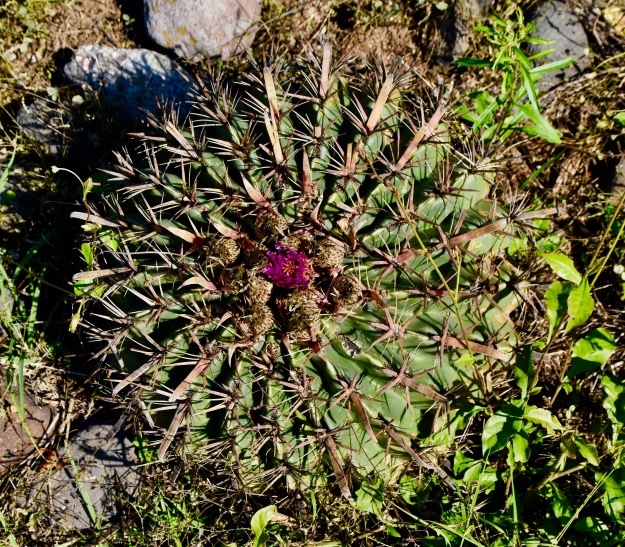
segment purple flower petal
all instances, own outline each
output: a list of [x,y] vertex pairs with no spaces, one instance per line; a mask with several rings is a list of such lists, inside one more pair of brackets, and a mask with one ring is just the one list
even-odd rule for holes
[[308,287],[313,270],[305,254],[291,249],[284,249],[278,242],[275,246],[276,252],[270,251],[266,253],[269,263],[262,269],[262,273],[266,275],[275,285],[286,288],[298,288],[305,289]]

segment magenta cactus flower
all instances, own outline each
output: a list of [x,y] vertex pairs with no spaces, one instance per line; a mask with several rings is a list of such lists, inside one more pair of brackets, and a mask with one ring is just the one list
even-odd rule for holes
[[275,243],[275,252],[269,250],[266,255],[270,262],[262,269],[262,273],[268,277],[275,285],[286,288],[295,289],[307,289],[313,273],[312,267],[308,259],[304,253],[289,249],[283,248],[281,244]]

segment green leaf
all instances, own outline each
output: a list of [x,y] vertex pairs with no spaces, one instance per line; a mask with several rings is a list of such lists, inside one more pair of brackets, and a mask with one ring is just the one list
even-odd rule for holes
[[600,545],[603,543],[608,543],[611,537],[610,528],[599,518],[591,516],[586,516],[577,520],[573,526],[574,530],[591,535],[596,545]]
[[562,320],[567,310],[567,303],[568,297],[573,287],[570,283],[563,284],[563,283],[555,280],[545,292],[545,301],[547,308],[547,318],[549,322],[549,329],[548,338],[550,340],[556,328]]
[[573,329],[585,323],[591,315],[594,308],[594,300],[591,294],[588,280],[584,278],[580,285],[571,291],[567,300],[567,309],[569,317],[565,331],[569,332]]
[[603,402],[603,406],[607,411],[611,421],[617,425],[622,426],[625,422],[625,386],[617,383],[607,376],[603,376],[601,380],[607,396]]
[[529,444],[529,439],[527,434],[523,429],[520,432],[512,436],[510,445],[510,449],[513,460],[516,463],[524,463],[528,461],[530,455]]
[[567,522],[574,514],[574,510],[572,504],[560,489],[552,483],[548,483],[543,488],[541,492],[544,497],[548,500],[556,518],[563,524]]
[[577,285],[579,285],[582,281],[582,276],[575,267],[571,258],[561,253],[554,252],[550,253],[539,253],[539,256],[544,259],[558,276]]
[[614,121],[618,124],[622,126],[625,126],[625,112],[620,112],[614,116]]
[[574,57],[569,57],[534,67],[530,71],[532,75],[541,74],[548,72],[554,71],[561,70],[568,67],[572,64],[575,59]]
[[596,447],[592,444],[587,444],[577,439],[575,441],[575,445],[580,455],[590,463],[590,464],[599,467],[600,463]]
[[521,396],[524,400],[527,396],[530,385],[534,376],[534,369],[532,355],[532,346],[527,345],[523,349],[523,350],[516,359],[514,367],[517,385],[521,391]]
[[602,500],[606,513],[613,519],[621,524],[625,524],[625,520],[622,515],[625,511],[625,470],[618,469],[606,474],[597,472],[595,475],[596,480],[602,481],[601,487],[605,491]]
[[548,410],[532,406],[528,406],[524,414],[524,418],[529,421],[545,428],[549,434],[554,434],[556,430],[563,430],[562,426],[556,417]]
[[522,410],[513,405],[509,405],[499,410],[487,420],[482,433],[482,448],[485,456],[496,452],[504,448],[512,436],[522,430]]
[[494,64],[490,61],[484,60],[476,58],[462,58],[454,61],[455,66],[464,67],[472,67],[487,68],[491,68]]
[[382,512],[384,504],[384,483],[382,479],[378,479],[375,483],[363,481],[360,488],[356,493],[356,501],[354,505],[359,511],[375,514],[378,518],[383,519],[383,515]]
[[418,493],[419,495],[419,481],[415,477],[411,477],[407,475],[402,475],[399,482],[399,492],[401,496],[406,503],[411,505],[416,504],[419,500]]
[[564,239],[560,236],[556,234],[551,234],[543,238],[542,238],[536,242],[536,247],[539,252],[544,252],[546,253],[555,251],[563,245]]
[[266,527],[270,521],[278,512],[276,505],[271,505],[260,509],[252,516],[251,523],[251,528],[254,535],[252,546],[255,547],[259,547],[264,546],[267,540]]
[[607,362],[616,349],[615,341],[610,332],[603,328],[599,328],[592,331],[583,338],[577,341],[574,346],[572,352],[572,364],[568,374],[569,377],[574,377],[583,373],[598,369]]
[[85,201],[92,190],[93,188],[93,181],[91,177],[88,177],[83,183],[82,181],[83,191],[83,201]]
[[578,456],[578,450],[575,441],[573,437],[573,433],[568,433],[561,437],[560,444],[560,449],[565,456],[571,459],[575,460]]
[[81,251],[82,253],[88,268],[91,268],[93,264],[94,258],[93,252],[90,244],[88,243],[83,243],[81,246]]
[[552,144],[560,144],[561,140],[561,133],[557,130],[536,110],[530,105],[524,104],[526,105],[517,105],[519,109],[534,125],[524,126],[519,129],[532,136],[537,136]]

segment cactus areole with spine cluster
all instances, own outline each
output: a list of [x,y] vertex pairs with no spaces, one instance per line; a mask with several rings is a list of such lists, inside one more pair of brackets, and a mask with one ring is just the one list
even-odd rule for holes
[[368,89],[358,89],[349,79],[344,64],[333,64],[327,44],[319,62],[312,58],[294,68],[278,66],[258,71],[241,84],[214,78],[199,86],[189,118],[179,127],[174,119],[156,123],[160,134],[143,138],[139,152],[119,156],[117,169],[108,172],[87,212],[75,213],[92,235],[87,269],[75,276],[76,288],[95,303],[83,322],[93,338],[106,343],[101,353],[114,370],[114,395],[140,403],[153,427],[162,432],[161,457],[176,438],[185,440],[180,446],[227,458],[251,488],[280,478],[290,487],[307,488],[329,479],[349,498],[353,479],[376,476],[392,483],[410,464],[443,481],[450,481],[434,455],[418,444],[464,406],[489,399],[491,372],[508,360],[515,337],[509,314],[520,302],[514,271],[503,252],[520,221],[536,213],[511,214],[489,194],[493,176],[469,144],[455,137],[440,108],[430,110],[406,91],[406,78],[383,73]]

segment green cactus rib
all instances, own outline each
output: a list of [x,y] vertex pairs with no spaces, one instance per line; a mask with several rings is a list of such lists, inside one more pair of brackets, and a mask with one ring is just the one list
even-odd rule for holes
[[309,58],[296,68],[278,66],[257,71],[240,84],[214,78],[199,86],[190,118],[180,127],[173,118],[154,124],[158,136],[144,137],[139,151],[118,156],[118,166],[106,174],[87,212],[76,214],[93,234],[93,264],[75,280],[94,299],[93,313],[83,321],[96,341],[104,342],[101,353],[116,370],[114,394],[126,400],[143,400],[154,426],[162,430],[161,457],[179,433],[189,431],[187,447],[229,457],[249,483],[285,480],[291,487],[306,488],[323,483],[328,466],[344,496],[350,497],[349,476],[377,475],[392,482],[411,460],[447,480],[435,457],[416,448],[435,412],[489,398],[488,375],[509,357],[516,338],[509,314],[520,302],[515,272],[503,253],[518,224],[506,208],[489,197],[493,175],[460,150],[441,107],[425,118],[425,105],[409,97],[404,79],[385,73],[367,92],[353,86],[341,64],[332,65],[330,48],[325,45],[321,62]]

